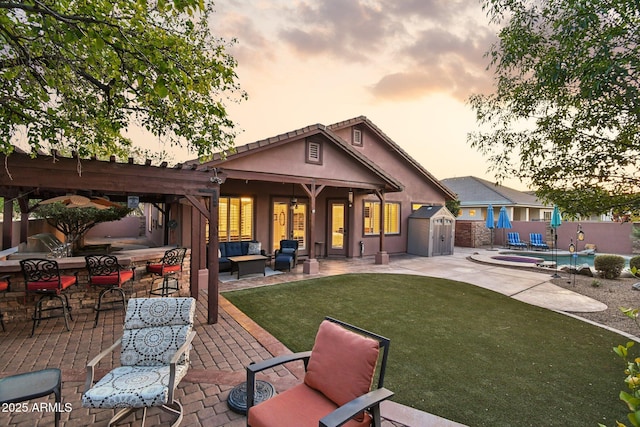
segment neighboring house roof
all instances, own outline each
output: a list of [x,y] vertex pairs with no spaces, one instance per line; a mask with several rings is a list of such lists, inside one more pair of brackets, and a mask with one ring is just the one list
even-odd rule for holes
[[425,179],[440,189],[444,193],[452,199],[455,199],[455,192],[453,191],[436,178],[430,173],[417,161],[405,151],[379,128],[365,116],[361,116],[333,124],[328,126],[329,129],[340,129],[362,124],[366,125],[371,131],[379,136],[386,144],[406,161],[416,169],[419,173],[423,175]]
[[453,215],[449,212],[447,208],[443,206],[422,206],[417,210],[412,213],[409,217],[410,218],[429,219],[435,216],[440,213],[444,213],[449,216],[453,217]]
[[491,204],[493,205],[541,207],[548,206],[536,199],[535,195],[499,185],[483,179],[471,176],[451,178],[442,179],[442,183],[457,193],[461,206],[485,206]]

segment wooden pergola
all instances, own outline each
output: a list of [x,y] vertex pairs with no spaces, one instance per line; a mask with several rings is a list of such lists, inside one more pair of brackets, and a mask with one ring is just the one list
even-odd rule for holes
[[[28,236],[29,199],[45,199],[67,194],[79,194],[87,196],[107,196],[111,201],[126,202],[129,196],[137,196],[140,202],[157,204],[162,203],[179,208],[185,199],[191,206],[191,252],[190,285],[191,295],[198,299],[198,270],[208,267],[208,324],[218,323],[218,205],[221,180],[215,169],[203,168],[196,165],[168,167],[166,163],[153,167],[148,159],[145,164],[137,164],[131,158],[125,163],[118,163],[114,157],[107,161],[74,157],[62,157],[54,152],[50,155],[41,154],[33,158],[25,152],[15,152],[8,156],[2,155],[2,166],[0,172],[0,196],[5,199],[2,250],[11,248],[13,204],[6,201],[17,201],[22,215],[20,241],[25,242]],[[210,223],[208,243],[210,250],[206,251],[205,220]]]

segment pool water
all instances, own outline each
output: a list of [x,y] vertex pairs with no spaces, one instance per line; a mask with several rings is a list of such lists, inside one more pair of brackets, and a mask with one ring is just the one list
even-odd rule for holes
[[[557,254],[557,265],[580,265],[587,264],[592,267],[594,266],[594,260],[596,255],[564,254]],[[531,257],[540,258],[544,259],[546,261],[556,261],[556,255],[551,251],[547,252],[525,253],[516,253],[512,252],[502,254],[504,255],[516,255],[528,259],[521,262],[530,262]],[[626,263],[625,267],[629,267],[629,257],[624,256]]]

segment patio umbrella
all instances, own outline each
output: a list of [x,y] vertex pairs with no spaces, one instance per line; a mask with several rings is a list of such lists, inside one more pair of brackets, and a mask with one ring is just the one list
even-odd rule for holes
[[[499,212],[498,222],[497,220],[496,228],[501,229],[511,229],[512,227],[506,208],[506,207],[502,206]],[[503,233],[503,241],[505,241],[504,236],[504,230]]]
[[494,220],[494,213],[493,208],[491,204],[489,204],[487,208],[486,225],[487,228],[490,229],[491,235],[491,249],[493,250],[493,231],[495,227]]
[[64,204],[68,208],[87,208],[91,207],[100,210],[109,209],[107,208],[121,206],[116,203],[110,201],[104,198],[96,197],[89,198],[84,196],[76,195],[67,195],[63,196],[60,196],[45,200],[40,202],[40,204],[50,204],[59,202]]
[[561,215],[558,206],[554,204],[554,207],[551,218],[550,225],[553,229],[554,233],[554,243],[555,265],[555,272],[553,276],[556,278],[560,277],[557,272],[557,241],[558,237],[557,233],[557,229],[562,223]]

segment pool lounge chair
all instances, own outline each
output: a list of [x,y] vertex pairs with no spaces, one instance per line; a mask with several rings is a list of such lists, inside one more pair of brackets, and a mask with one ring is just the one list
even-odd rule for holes
[[513,246],[517,249],[523,249],[527,248],[527,243],[524,242],[520,240],[519,233],[517,232],[510,232],[506,235],[508,240],[507,244],[510,250]]
[[547,243],[543,240],[542,235],[541,233],[530,233],[530,241],[529,243],[532,248],[535,249],[549,250],[549,247]]

